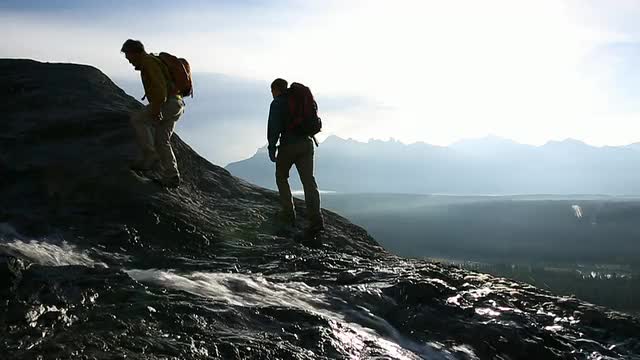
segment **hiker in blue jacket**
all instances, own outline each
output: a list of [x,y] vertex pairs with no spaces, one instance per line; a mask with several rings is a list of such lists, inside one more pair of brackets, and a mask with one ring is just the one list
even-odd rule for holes
[[288,179],[291,167],[295,164],[303,186],[309,224],[305,231],[305,235],[310,236],[315,235],[324,229],[324,223],[320,208],[320,195],[314,175],[314,143],[311,136],[301,135],[291,130],[290,126],[292,115],[289,107],[288,84],[286,80],[280,78],[273,81],[271,88],[273,99],[270,108],[268,123],[268,143],[269,157],[276,165],[276,183],[279,191],[282,208],[281,218],[285,223],[294,225],[296,218],[295,208]]

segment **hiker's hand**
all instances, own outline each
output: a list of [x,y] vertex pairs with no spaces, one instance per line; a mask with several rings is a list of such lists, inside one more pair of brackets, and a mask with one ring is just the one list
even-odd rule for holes
[[162,119],[162,111],[161,113],[162,107],[152,103],[149,109],[149,113],[151,117],[152,120],[157,121],[161,121]]
[[153,112],[153,110],[150,114],[152,120],[155,121],[159,122],[162,121],[162,113],[160,112]]
[[271,161],[275,163],[277,160],[276,152],[276,148],[270,148],[269,151],[269,157]]

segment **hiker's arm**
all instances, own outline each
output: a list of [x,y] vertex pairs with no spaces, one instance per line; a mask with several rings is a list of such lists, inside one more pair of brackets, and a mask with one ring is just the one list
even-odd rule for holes
[[157,118],[161,114],[162,105],[167,101],[167,88],[165,79],[161,69],[156,63],[151,63],[144,68],[147,72],[146,77],[149,82],[149,92],[146,94],[149,101],[151,114],[153,118]]
[[276,100],[271,103],[268,122],[267,139],[268,137],[268,149],[275,149],[282,129],[282,108]]

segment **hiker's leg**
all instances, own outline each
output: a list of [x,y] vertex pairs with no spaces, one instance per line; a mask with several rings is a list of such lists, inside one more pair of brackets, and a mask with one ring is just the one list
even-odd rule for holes
[[139,162],[139,167],[151,167],[152,162],[156,160],[158,156],[156,153],[152,131],[151,117],[149,116],[148,107],[142,110],[133,112],[130,115],[130,122],[136,136],[136,139],[141,149],[142,154],[142,158]]
[[155,129],[156,134],[155,139],[155,148],[159,156],[161,166],[162,176],[169,178],[179,176],[176,158],[172,148],[170,140],[175,128],[176,121],[177,121],[183,112],[183,108],[182,101],[175,98],[171,98],[163,105],[162,114],[162,121],[156,124]]
[[291,217],[295,220],[295,210],[289,182],[288,182],[290,170],[295,160],[295,148],[291,145],[280,146],[277,154],[276,167],[276,183],[279,191],[281,206],[282,204],[282,210],[285,216]]
[[323,220],[320,209],[320,196],[317,184],[314,175],[314,153],[315,151],[313,142],[310,140],[307,142],[300,144],[300,154],[297,158],[295,164],[303,186],[305,197],[305,201],[307,209],[307,216],[310,223],[310,227],[321,227],[323,224]]

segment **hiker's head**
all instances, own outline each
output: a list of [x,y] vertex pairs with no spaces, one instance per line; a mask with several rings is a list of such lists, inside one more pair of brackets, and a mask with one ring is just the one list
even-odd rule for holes
[[125,55],[126,59],[137,69],[135,70],[140,70],[140,65],[142,58],[146,53],[144,46],[140,41],[136,40],[128,39],[123,43],[121,50]]
[[274,80],[271,85],[271,91],[274,98],[286,92],[288,86],[288,82],[284,79],[278,78],[278,79]]

